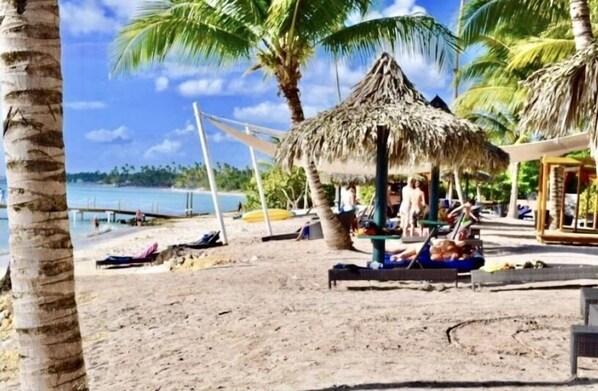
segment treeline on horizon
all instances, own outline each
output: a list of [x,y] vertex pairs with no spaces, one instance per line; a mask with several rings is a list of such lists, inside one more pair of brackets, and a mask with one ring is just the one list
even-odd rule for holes
[[[205,165],[199,162],[191,166],[177,165],[173,163],[164,166],[144,165],[137,169],[134,165],[125,164],[121,167],[114,167],[110,172],[89,172],[67,173],[67,182],[78,182],[124,186],[163,187],[196,188],[209,188],[209,182]],[[219,189],[224,191],[245,190],[253,175],[251,168],[238,168],[225,163],[217,163],[214,168],[215,179]]]

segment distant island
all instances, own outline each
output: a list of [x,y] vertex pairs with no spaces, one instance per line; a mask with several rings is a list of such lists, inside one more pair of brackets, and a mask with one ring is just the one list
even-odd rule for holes
[[[115,167],[109,172],[90,172],[68,173],[67,178],[68,183],[84,183],[107,184],[119,186],[166,187],[189,188],[210,188],[205,165],[198,163],[192,166],[173,165],[157,166],[142,166],[137,169],[135,166],[126,164],[121,167]],[[214,169],[215,177],[218,188],[223,191],[242,191],[246,189],[253,175],[253,171],[249,168],[240,169],[230,165],[217,163]]]

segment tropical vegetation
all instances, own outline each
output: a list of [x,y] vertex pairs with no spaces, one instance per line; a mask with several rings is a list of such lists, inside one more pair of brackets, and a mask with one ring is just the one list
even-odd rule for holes
[[21,390],[88,390],[75,293],[73,250],[69,229],[66,192],[65,157],[63,137],[63,81],[61,69],[61,51],[58,0],[23,1],[1,0],[2,18],[0,25],[0,89],[2,98],[3,132],[8,190],[8,203],[7,207],[10,236],[9,242],[14,324],[18,336]]
[[[160,0],[142,2],[139,14],[120,31],[114,46],[113,57],[114,72],[135,71],[168,61],[194,66],[203,63],[221,65],[236,63],[248,64],[250,70],[262,70],[266,75],[275,77],[279,92],[287,102],[292,123],[297,124],[305,119],[300,92],[300,80],[308,62],[319,49],[336,57],[358,54],[364,59],[384,45],[394,49],[399,47],[408,53],[416,53],[441,65],[449,64],[456,45],[456,40],[449,30],[428,16],[400,16],[375,19],[364,18],[362,22],[351,25],[346,24],[355,15],[365,17],[375,4],[374,0],[221,0],[217,2],[206,0]],[[312,197],[322,224],[323,234],[328,245],[335,248],[353,248],[349,235],[332,213],[315,166],[312,161],[303,161]]]
[[[132,165],[126,164],[121,167],[114,167],[110,172],[84,172],[67,174],[67,181],[72,182],[78,182],[108,184],[123,186],[166,187],[191,188],[209,188],[209,183],[206,166],[200,162],[190,166],[177,165],[173,163],[164,166],[144,165],[138,169]],[[245,190],[254,174],[253,170],[249,168],[239,168],[226,163],[217,163],[213,169],[218,190],[226,191]]]

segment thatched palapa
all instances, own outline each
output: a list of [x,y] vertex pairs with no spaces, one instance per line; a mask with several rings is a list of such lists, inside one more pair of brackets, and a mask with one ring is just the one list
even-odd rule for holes
[[[407,166],[430,162],[434,166],[447,165],[451,167],[461,167],[485,147],[484,133],[478,128],[432,106],[414,87],[391,56],[384,53],[365,77],[355,88],[349,97],[337,106],[297,125],[284,138],[276,152],[277,162],[283,166],[291,167],[295,161],[312,161],[317,164],[334,161],[361,160],[369,161],[372,157],[376,156],[376,205],[374,220],[378,227],[384,227],[386,223],[387,187],[388,165]],[[374,238],[373,260],[383,262],[385,246],[383,239]]]
[[324,161],[341,161],[349,159],[358,160],[363,157],[370,158],[375,155],[379,127],[389,131],[387,145],[390,165],[415,165],[426,162],[436,165],[466,166],[485,145],[484,133],[477,127],[431,106],[426,100],[414,87],[391,56],[384,53],[376,62],[368,74],[355,88],[351,95],[339,105],[297,125],[284,138],[277,151],[277,161],[288,168],[305,156],[318,163]]
[[586,48],[577,52],[567,59],[544,68],[532,74],[524,84],[529,90],[528,101],[521,114],[520,128],[527,130],[538,131],[547,136],[564,136],[575,130],[588,130],[590,137],[590,148],[594,151],[598,150],[598,42],[594,42]]

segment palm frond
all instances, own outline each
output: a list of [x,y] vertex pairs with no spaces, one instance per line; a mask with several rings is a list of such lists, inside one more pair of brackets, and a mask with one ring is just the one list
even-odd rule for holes
[[126,71],[134,71],[155,63],[163,62],[166,58],[170,58],[182,64],[195,64],[199,61],[221,64],[244,57],[248,57],[258,38],[250,28],[225,12],[223,8],[212,6],[209,0],[160,0],[144,3],[140,10],[139,17],[133,20],[120,31],[111,49],[111,56],[114,60],[113,72],[117,74]]
[[512,36],[516,35],[518,27],[527,35],[536,30],[541,31],[550,24],[568,17],[568,0],[472,0],[466,4],[463,14],[461,38],[467,45],[477,42],[479,38],[494,32],[500,31],[501,27],[506,26]]
[[532,38],[513,47],[513,55],[508,66],[508,70],[516,70],[529,69],[532,67],[540,67],[563,60],[565,58],[575,53],[575,42],[571,39]]
[[[272,0],[268,12],[268,18],[266,24],[269,36],[290,39],[295,39],[315,44],[318,39],[338,30],[352,13],[365,14],[372,5],[372,0],[335,0],[319,1],[297,0]],[[293,37],[289,37],[290,32]]]
[[495,106],[503,106],[509,108],[509,110],[516,111],[522,107],[525,99],[525,93],[517,85],[513,86],[501,85],[488,85],[473,87],[469,89],[464,93],[453,103],[453,107],[456,114],[465,118],[470,113],[479,110],[490,110]]
[[517,124],[515,118],[506,110],[494,107],[489,110],[477,110],[464,117],[482,128],[488,135],[491,141],[497,142],[499,144],[511,144],[517,139]]
[[461,84],[464,83],[475,83],[483,80],[502,79],[506,79],[510,77],[510,73],[506,69],[507,64],[502,60],[501,60],[487,56],[480,56],[459,69],[455,76],[455,83]]
[[374,19],[346,27],[325,37],[320,42],[324,49],[338,56],[358,55],[364,60],[386,45],[390,46],[393,50],[398,49],[408,54],[420,55],[425,59],[435,62],[441,69],[452,64],[456,53],[459,49],[456,37],[444,26],[431,17],[413,15]]
[[522,112],[520,126],[524,129],[550,136],[562,136],[578,130],[588,130],[590,137],[590,146],[595,152],[598,148],[598,83],[598,43],[594,42],[586,48],[579,51],[569,58],[563,61],[544,68],[532,74],[525,84],[529,92],[528,101]]

